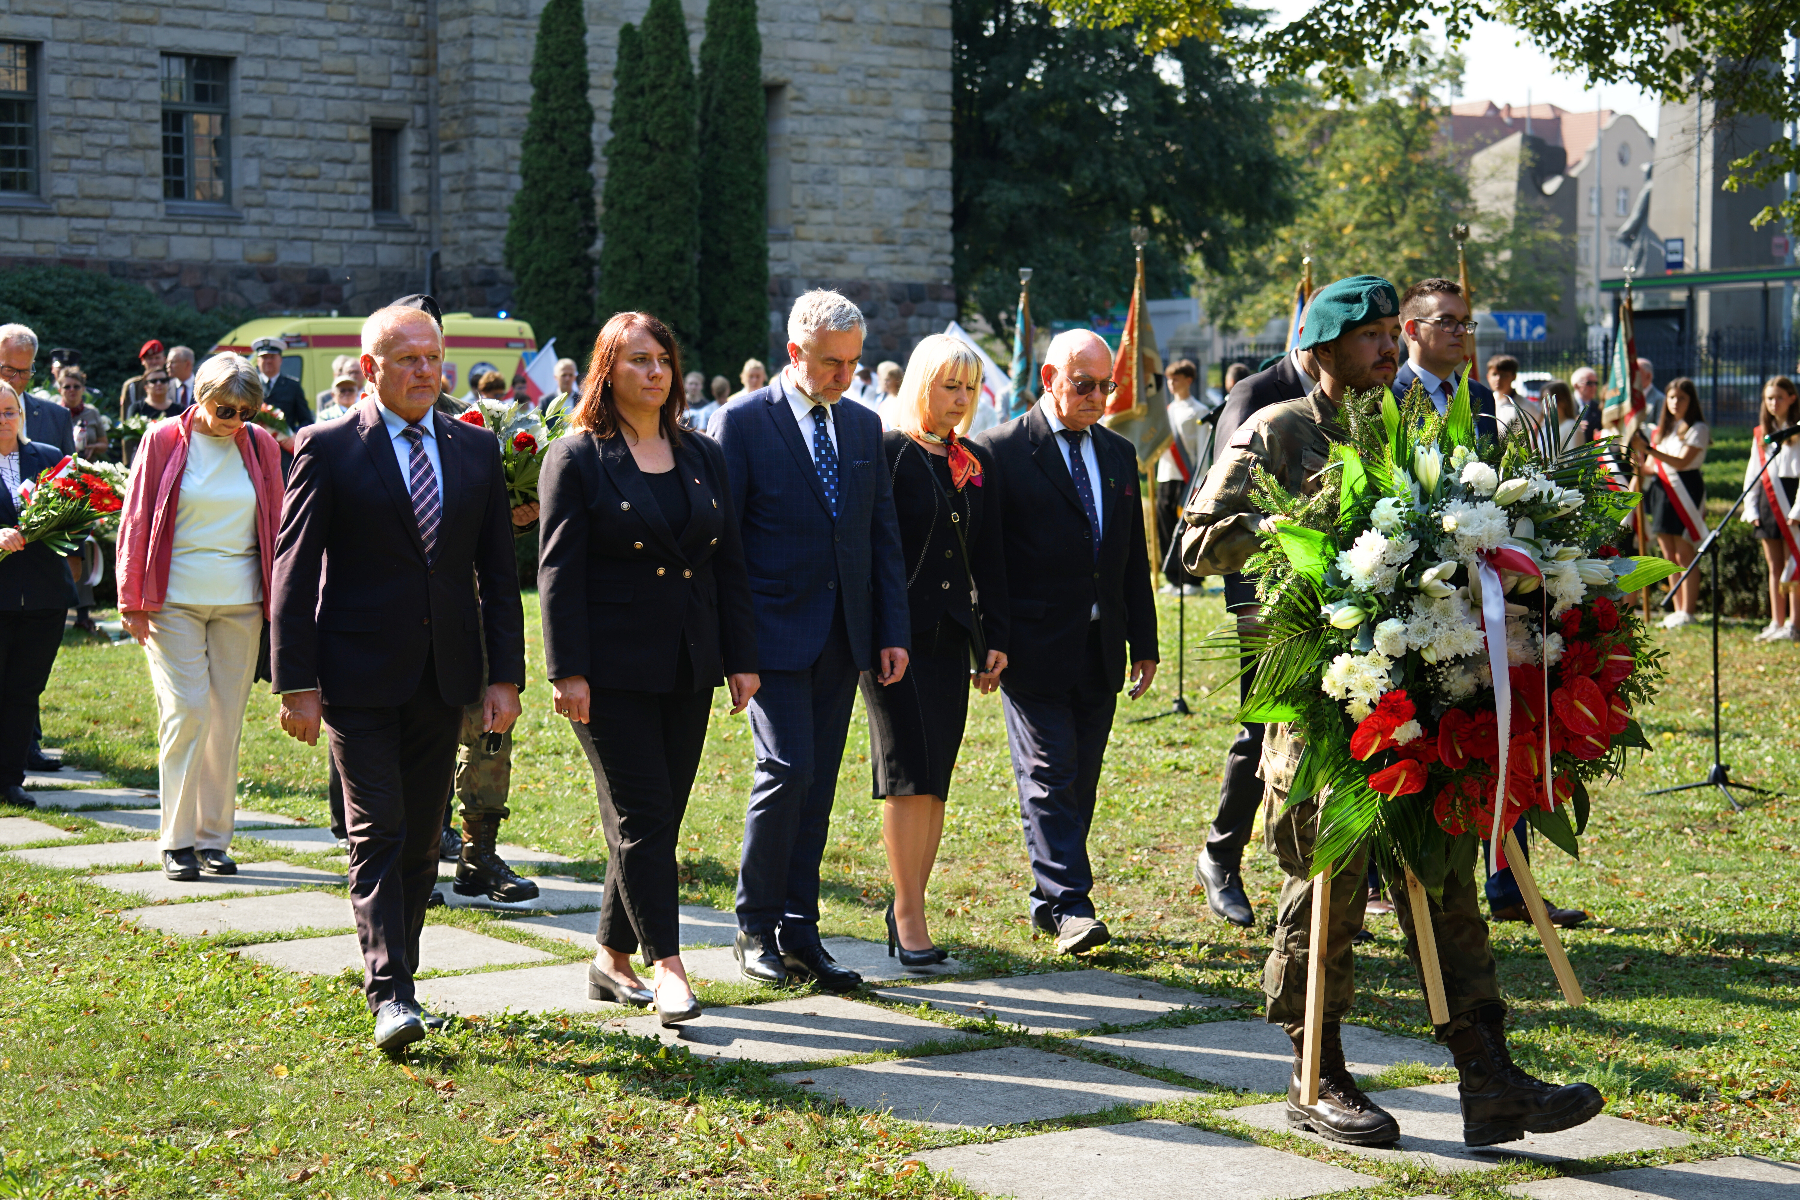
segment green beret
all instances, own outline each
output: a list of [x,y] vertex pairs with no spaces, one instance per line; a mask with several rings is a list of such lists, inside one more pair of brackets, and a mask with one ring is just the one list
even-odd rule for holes
[[1336,281],[1319,290],[1305,309],[1298,348],[1306,349],[1335,339],[1348,330],[1375,320],[1397,316],[1399,308],[1398,294],[1392,283],[1378,276],[1358,275]]

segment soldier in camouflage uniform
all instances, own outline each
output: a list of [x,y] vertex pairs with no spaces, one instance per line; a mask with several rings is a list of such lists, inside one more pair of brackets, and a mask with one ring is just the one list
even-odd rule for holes
[[[1184,514],[1183,561],[1190,573],[1209,576],[1238,570],[1262,546],[1257,534],[1270,525],[1250,499],[1252,470],[1262,466],[1291,494],[1314,494],[1332,443],[1345,437],[1338,415],[1346,394],[1392,383],[1397,364],[1398,298],[1390,283],[1369,275],[1338,281],[1320,292],[1307,310],[1300,346],[1313,349],[1321,381],[1308,396],[1257,411],[1234,433]],[[1354,1001],[1352,936],[1363,926],[1367,849],[1337,864],[1327,920],[1329,953],[1325,963],[1320,1095],[1317,1105],[1303,1105],[1299,1080],[1312,908],[1310,869],[1319,806],[1313,798],[1288,807],[1287,796],[1304,747],[1291,724],[1268,724],[1258,774],[1265,784],[1265,841],[1286,874],[1271,953],[1263,974],[1268,1020],[1289,1032],[1297,1055],[1288,1098],[1288,1123],[1352,1145],[1385,1145],[1399,1138],[1398,1123],[1358,1088],[1345,1063],[1339,1027]],[[1435,1032],[1456,1056],[1467,1144],[1486,1145],[1571,1127],[1597,1115],[1605,1100],[1586,1083],[1559,1087],[1531,1078],[1512,1063],[1506,1047],[1504,1016],[1487,929],[1473,880],[1451,878],[1430,910],[1451,1020]],[[1415,969],[1420,965],[1411,909],[1397,886],[1393,901]]]

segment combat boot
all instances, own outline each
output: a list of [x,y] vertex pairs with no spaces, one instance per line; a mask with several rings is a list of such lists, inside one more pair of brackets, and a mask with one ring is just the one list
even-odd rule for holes
[[463,844],[452,888],[457,894],[466,896],[483,895],[498,903],[517,903],[538,898],[539,890],[535,882],[519,877],[497,854],[496,845],[499,822],[497,818],[465,816]]
[[1362,1146],[1388,1146],[1399,1140],[1400,1132],[1396,1118],[1374,1103],[1357,1085],[1346,1065],[1338,1022],[1324,1024],[1321,1039],[1319,1098],[1316,1105],[1303,1105],[1301,1077],[1304,1048],[1303,1035],[1292,1035],[1296,1057],[1287,1100],[1287,1119],[1290,1126],[1311,1131],[1328,1140]]
[[1572,1128],[1600,1114],[1606,1101],[1596,1088],[1586,1083],[1555,1085],[1536,1079],[1517,1067],[1510,1057],[1504,1030],[1504,1008],[1496,1003],[1453,1020],[1447,1040],[1459,1075],[1459,1096],[1463,1115],[1465,1145],[1484,1146],[1522,1139],[1528,1133],[1547,1133]]

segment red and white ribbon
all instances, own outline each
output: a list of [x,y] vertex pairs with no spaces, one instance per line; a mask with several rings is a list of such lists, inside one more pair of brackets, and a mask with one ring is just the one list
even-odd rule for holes
[[1494,566],[1483,558],[1476,564],[1482,591],[1482,609],[1490,666],[1495,694],[1498,756],[1493,830],[1489,843],[1489,872],[1497,870],[1501,832],[1501,818],[1505,807],[1512,698],[1506,635],[1505,598],[1501,580]]
[[1771,510],[1787,550],[1787,560],[1781,579],[1783,583],[1793,581],[1800,570],[1800,546],[1797,542],[1793,526],[1785,515],[1791,510],[1784,486],[1771,468],[1765,468],[1767,453],[1763,437],[1758,436],[1753,439],[1756,456],[1756,465],[1760,472],[1763,493],[1772,507]]
[[1706,537],[1709,531],[1700,510],[1677,475],[1671,472],[1663,459],[1653,459],[1659,480],[1675,506],[1677,514],[1690,539],[1697,543]]

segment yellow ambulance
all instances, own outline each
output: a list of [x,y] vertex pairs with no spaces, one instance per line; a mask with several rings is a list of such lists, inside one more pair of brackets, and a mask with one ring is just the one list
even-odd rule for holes
[[[332,363],[339,355],[359,356],[363,317],[274,317],[254,319],[225,334],[209,353],[232,351],[249,357],[255,339],[278,336],[287,344],[281,371],[300,382],[310,404],[317,394],[331,389],[333,382]],[[479,370],[497,369],[510,384],[538,349],[530,324],[511,318],[477,318],[466,312],[444,314],[445,341],[444,390],[459,397],[468,391],[470,377]]]

